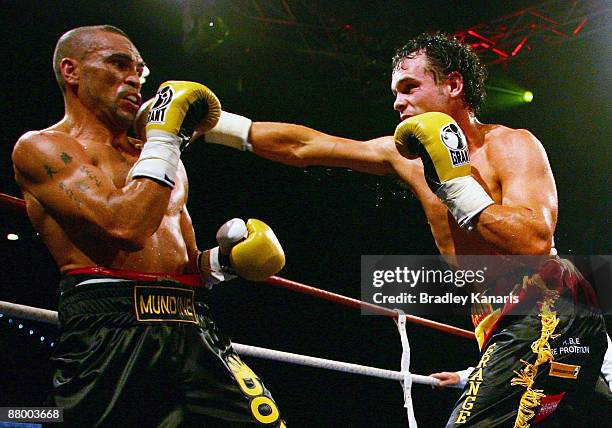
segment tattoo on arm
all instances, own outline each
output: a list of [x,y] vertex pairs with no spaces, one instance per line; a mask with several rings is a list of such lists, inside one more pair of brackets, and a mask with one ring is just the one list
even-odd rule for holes
[[45,164],[43,166],[45,170],[45,171],[49,177],[49,178],[53,178],[53,175],[57,173],[59,171],[50,166]]
[[97,178],[95,174],[85,166],[81,166],[80,169],[80,171],[84,173],[88,178],[94,182],[97,187],[100,187],[101,185],[101,181]]
[[66,152],[62,152],[60,156],[60,158],[64,164],[68,164],[72,161],[72,157],[68,154]]
[[66,186],[64,182],[60,182],[59,185],[60,189],[76,204],[77,208],[81,209],[81,206],[82,202],[74,192],[74,191]]

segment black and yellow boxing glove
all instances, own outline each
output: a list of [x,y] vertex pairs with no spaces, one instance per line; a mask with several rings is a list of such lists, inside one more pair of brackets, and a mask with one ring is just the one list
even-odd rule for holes
[[397,126],[394,136],[397,149],[404,156],[408,157],[419,156],[424,164],[425,176],[430,188],[446,206],[461,227],[468,227],[475,216],[494,202],[482,187],[471,175],[471,168],[467,141],[461,129],[453,118],[443,113],[435,112],[429,112],[406,119]]
[[206,131],[215,126],[219,119],[221,112],[221,105],[214,93],[208,88],[200,83],[183,81],[169,81],[160,85],[155,98],[141,106],[135,122],[135,127],[142,126],[143,117],[146,112],[145,137],[146,141],[139,158],[128,174],[127,180],[143,177],[148,177],[170,187],[174,186],[179,157],[182,149],[191,139],[196,130]]

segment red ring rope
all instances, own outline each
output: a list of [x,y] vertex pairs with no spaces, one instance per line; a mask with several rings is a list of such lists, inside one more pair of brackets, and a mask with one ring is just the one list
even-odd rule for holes
[[[266,283],[282,287],[294,291],[307,294],[357,309],[365,309],[381,315],[393,318],[398,318],[398,312],[394,310],[331,292],[303,284],[277,276],[272,276],[265,281]],[[416,316],[412,315],[406,315],[407,320],[413,323],[455,335],[472,339],[476,339],[474,333],[463,329]]]
[[19,213],[26,214],[26,210],[25,201],[22,199],[1,193],[0,194],[0,205],[11,209]]
[[[266,283],[313,296],[357,309],[365,309],[381,315],[393,318],[397,318],[398,312],[384,307],[369,303],[317,288],[277,276],[272,276],[265,281]],[[463,329],[427,319],[411,315],[407,315],[407,320],[413,323],[458,336],[471,339],[475,339],[474,333]],[[0,206],[7,207],[22,214],[26,213],[25,201],[23,199],[0,193]]]

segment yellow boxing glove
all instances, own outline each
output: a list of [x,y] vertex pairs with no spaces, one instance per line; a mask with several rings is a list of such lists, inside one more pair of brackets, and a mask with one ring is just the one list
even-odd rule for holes
[[219,101],[212,91],[200,83],[181,81],[169,81],[160,85],[155,98],[143,104],[135,120],[134,125],[138,134],[142,138],[142,125],[146,114],[145,136],[146,142],[139,158],[128,174],[128,180],[141,177],[147,177],[173,188],[179,158],[181,150],[190,142],[196,130],[203,132],[215,126],[219,119],[221,108]]
[[246,224],[242,219],[234,218],[221,226],[217,233],[216,238],[220,246],[209,250],[207,258],[200,257],[199,266],[205,280],[210,285],[232,279],[237,275],[250,281],[262,281],[278,272],[284,267],[285,261],[284,252],[276,236],[269,226],[257,219],[249,219]]
[[146,133],[147,139],[157,131],[161,131],[189,139],[197,128],[204,132],[214,127],[218,122],[221,112],[221,105],[215,94],[208,88],[200,83],[184,81],[168,81],[161,84],[147,115]]
[[231,266],[240,277],[252,281],[262,281],[271,276],[277,273],[284,267],[285,261],[285,255],[280,243],[272,230],[268,225],[261,221],[256,219],[249,219],[246,224],[248,235],[244,240],[232,247],[229,258]]
[[396,146],[401,154],[406,157],[417,155],[421,157],[424,167],[425,177],[431,189],[447,207],[461,227],[469,227],[473,218],[484,209],[494,202],[482,187],[471,175],[471,170],[467,140],[462,131],[452,117],[440,112],[429,112],[406,119],[397,126],[394,136]]

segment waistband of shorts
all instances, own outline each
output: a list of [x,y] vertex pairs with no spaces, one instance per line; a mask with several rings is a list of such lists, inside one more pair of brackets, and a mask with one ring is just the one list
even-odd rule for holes
[[[63,274],[60,283],[61,295],[58,308],[60,323],[74,316],[92,316],[108,314],[115,315],[115,320],[121,324],[137,322],[186,322],[197,323],[196,306],[201,307],[207,295],[207,289],[203,287],[195,287],[178,281],[170,276],[154,277],[147,273],[142,279],[129,279],[101,274],[101,269],[96,269],[92,274],[80,269]],[[138,278],[134,275],[130,278]]]
[[94,266],[69,270],[62,276],[73,278],[71,283],[77,280],[78,282],[70,285],[77,286],[81,278],[86,278],[82,281],[99,278],[102,279],[116,279],[129,280],[143,282],[156,282],[165,280],[179,283],[193,287],[206,287],[199,274],[173,274],[157,272],[145,272],[132,270],[116,269],[99,266]]

